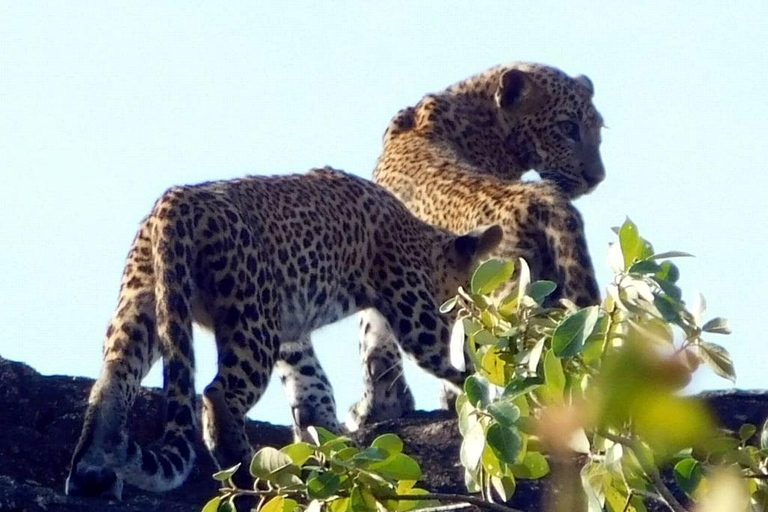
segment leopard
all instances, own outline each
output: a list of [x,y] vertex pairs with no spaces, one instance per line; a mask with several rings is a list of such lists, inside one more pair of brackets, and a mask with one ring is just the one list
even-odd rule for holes
[[[593,103],[594,85],[586,75],[570,76],[558,68],[541,63],[517,62],[490,68],[435,93],[425,95],[416,105],[403,108],[390,120],[383,137],[383,149],[373,173],[373,180],[393,193],[420,219],[458,234],[484,224],[497,223],[503,226],[504,239],[491,256],[515,261],[525,258],[533,279],[550,280],[558,286],[549,299],[552,305],[565,298],[580,307],[598,303],[600,296],[586,240],[583,219],[572,201],[594,190],[606,178],[600,150],[603,119]],[[414,398],[403,376],[403,362],[396,335],[379,312],[371,309],[360,312],[360,355],[362,360],[364,389],[362,398],[350,408],[344,426],[352,432],[364,424],[400,417],[415,408]],[[440,397],[441,408],[450,408],[458,390],[452,383],[446,383]],[[306,356],[301,364],[313,366],[314,378],[327,378],[314,356]],[[294,410],[318,410],[306,399],[304,405],[294,402]],[[521,181],[527,171],[539,173],[540,181]],[[321,412],[325,421],[332,421],[336,411],[328,408]],[[310,340],[303,339],[304,354],[310,354]],[[297,370],[285,373],[288,381],[296,380]]]
[[[172,187],[163,193],[140,224],[126,260],[116,309],[105,334],[101,372],[90,392],[82,428],[65,486],[67,494],[122,498],[125,484],[156,493],[175,488],[186,480],[196,459],[194,444],[200,435],[219,469],[248,461],[253,452],[245,432],[246,414],[263,395],[277,361],[291,362],[296,341],[315,329],[365,309],[374,308],[387,320],[401,347],[427,371],[459,385],[464,376],[447,363],[446,346],[453,318],[439,312],[439,304],[468,280],[474,267],[496,249],[503,237],[503,229],[495,223],[459,235],[419,220],[390,192],[371,181],[328,167],[294,175],[258,176]],[[126,417],[150,368],[162,358],[165,419],[162,437],[143,447],[128,432]],[[217,375],[197,399],[194,380],[193,323],[213,331],[217,352]],[[312,371],[302,364],[298,373]],[[333,392],[321,386],[317,393]]]

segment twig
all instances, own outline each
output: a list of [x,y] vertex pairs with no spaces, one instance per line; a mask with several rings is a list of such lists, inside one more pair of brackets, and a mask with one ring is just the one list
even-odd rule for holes
[[428,494],[408,495],[400,495],[396,494],[388,495],[376,495],[376,498],[382,500],[435,500],[445,502],[453,502],[466,503],[477,506],[478,508],[500,512],[522,512],[524,511],[507,506],[489,502],[475,497],[456,494],[438,493],[426,493]]
[[[476,497],[457,494],[439,493],[426,493],[428,494],[409,495],[389,494],[375,495],[377,500],[414,501],[433,500],[450,503],[460,503],[473,505],[479,508],[496,512],[524,512],[518,509],[486,501]],[[272,497],[279,495],[301,495],[302,491],[287,491],[279,492],[272,490],[267,491],[242,489],[236,488],[223,488],[219,491],[244,496]],[[432,507],[422,510],[433,510],[437,511],[457,509],[455,508],[462,508],[453,506],[449,508],[439,507]]]
[[600,436],[629,448],[634,454],[642,469],[650,478],[654,485],[661,495],[666,505],[674,512],[688,512],[672,493],[663,481],[657,467],[646,458],[639,443],[632,439],[606,432],[601,431],[597,432]]

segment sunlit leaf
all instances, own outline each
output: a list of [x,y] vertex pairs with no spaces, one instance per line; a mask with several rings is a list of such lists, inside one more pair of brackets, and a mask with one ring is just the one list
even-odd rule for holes
[[553,350],[549,350],[544,357],[544,370],[545,384],[538,391],[546,396],[547,401],[551,403],[562,403],[566,380],[560,360],[555,355]]
[[664,345],[668,345],[672,343],[674,339],[673,331],[668,323],[658,318],[651,318],[639,322],[629,318],[628,325],[627,338],[642,344],[649,342]]
[[450,362],[453,367],[462,372],[466,370],[465,349],[465,337],[464,322],[461,320],[457,320],[454,324],[451,333],[449,352]]
[[760,448],[763,450],[768,450],[768,418],[764,423],[761,429],[760,436]]
[[674,474],[675,480],[679,487],[689,496],[693,494],[698,486],[703,476],[703,473],[699,462],[692,458],[687,458],[678,462],[674,468]]
[[519,266],[518,279],[518,301],[521,301],[526,294],[526,291],[531,281],[531,276],[530,269],[525,259],[519,258],[518,262]]
[[473,294],[485,295],[489,294],[502,284],[510,280],[514,272],[514,263],[511,261],[496,259],[491,259],[482,263],[475,271],[471,279],[471,290]]
[[651,260],[643,260],[635,262],[629,269],[629,272],[635,273],[646,274],[654,274],[662,270],[661,266],[657,263]]
[[485,377],[493,384],[499,386],[504,386],[506,382],[505,375],[505,371],[506,363],[502,360],[500,351],[492,346],[486,352],[483,356],[481,362],[481,366],[484,372]]
[[388,478],[399,480],[419,480],[422,475],[421,469],[416,461],[408,455],[402,453],[398,453],[380,462],[375,463],[370,465],[370,469],[375,471]]
[[454,296],[445,301],[439,308],[439,312],[442,314],[447,314],[451,312],[456,307],[458,300],[458,295],[454,295]]
[[619,239],[623,257],[624,268],[629,268],[634,261],[644,259],[652,255],[652,250],[647,242],[640,237],[636,226],[628,217],[619,230]]
[[655,254],[650,258],[655,259],[664,259],[684,257],[693,257],[695,256],[687,252],[677,251],[667,251],[659,254]]
[[554,331],[552,338],[552,347],[555,355],[559,357],[572,357],[579,353],[583,347],[586,340],[592,333],[599,316],[599,308],[596,306],[591,306],[578,311],[567,316]]
[[221,496],[216,496],[208,501],[203,508],[201,512],[218,512],[219,508],[222,498]]
[[732,333],[726,318],[717,317],[708,321],[702,326],[702,330],[706,332],[719,334],[723,334],[727,335]]
[[241,464],[240,462],[234,466],[230,468],[217,472],[213,474],[213,478],[218,481],[224,482],[230,479],[236,472],[240,468]]
[[460,452],[460,458],[462,465],[470,471],[474,471],[479,465],[486,441],[484,429],[483,425],[476,421],[469,429],[462,440]]
[[540,305],[544,303],[545,299],[556,290],[557,286],[554,282],[545,280],[537,281],[530,284],[527,289],[526,294],[531,297],[534,301]]
[[512,465],[512,471],[516,477],[522,479],[538,479],[547,475],[550,470],[549,465],[546,459],[540,452],[530,451],[525,454],[522,462]]
[[485,405],[489,402],[489,385],[487,380],[476,374],[469,376],[465,381],[464,386],[464,390],[470,403],[476,407],[480,404]]
[[389,433],[378,436],[371,444],[371,446],[378,448],[383,451],[389,456],[395,455],[402,452],[403,448],[403,442],[397,435]]
[[350,497],[340,497],[331,501],[327,502],[327,506],[330,512],[347,512],[351,510]]
[[487,442],[499,460],[510,464],[514,463],[523,446],[523,441],[519,432],[514,427],[505,427],[498,423],[494,423],[487,429],[486,436]]
[[310,436],[315,445],[320,446],[330,441],[336,440],[340,437],[322,427],[311,426],[307,428],[307,432]]
[[298,507],[298,503],[295,500],[279,495],[269,500],[260,510],[260,512],[293,512]]
[[587,498],[587,508],[588,512],[603,512],[603,505],[605,501],[605,495],[602,484],[603,479],[603,475],[597,472],[594,464],[588,464],[583,466],[580,473],[582,488]]
[[726,349],[716,344],[701,341],[698,346],[700,350],[700,354],[703,359],[718,376],[725,378],[733,382],[736,380],[736,375],[732,360]]
[[290,457],[293,463],[300,467],[305,463],[314,452],[313,448],[309,443],[303,442],[297,442],[283,447],[280,451],[284,453]]
[[742,425],[739,429],[739,436],[742,441],[746,441],[753,437],[757,431],[757,427],[752,424],[747,423]]
[[492,486],[503,502],[506,502],[510,500],[514,494],[516,488],[516,484],[514,478],[510,476],[496,477],[498,476],[492,476],[490,480]]
[[331,472],[322,472],[310,477],[307,481],[307,486],[308,496],[312,499],[323,499],[332,496],[338,490],[341,479],[339,475]]
[[506,400],[499,400],[489,405],[487,411],[496,421],[506,427],[513,425],[520,417],[520,409],[510,401]]
[[267,479],[284,467],[290,466],[293,462],[290,456],[272,447],[264,447],[255,454],[250,465],[250,471],[251,475],[258,478]]

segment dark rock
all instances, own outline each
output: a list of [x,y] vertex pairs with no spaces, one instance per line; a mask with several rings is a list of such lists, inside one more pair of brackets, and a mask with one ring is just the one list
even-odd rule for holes
[[[107,509],[119,512],[162,510],[169,512],[197,512],[214,493],[217,487],[209,475],[216,471],[201,442],[198,448],[199,457],[194,471],[183,487],[165,494],[153,494],[126,487],[122,502],[64,496],[63,489],[71,455],[79,435],[88,393],[93,381],[85,378],[61,376],[42,376],[25,364],[5,360],[0,357],[0,511],[86,511]],[[370,443],[378,434],[394,432],[404,440],[406,451],[419,461],[425,476],[423,486],[435,492],[464,493],[463,474],[458,455],[461,441],[455,420],[445,411],[425,412],[417,411],[400,420],[384,422],[365,428],[354,437],[358,443]],[[717,391],[703,394],[714,407],[723,424],[734,430],[747,421],[760,426],[768,414],[768,393],[756,391]],[[157,438],[162,430],[160,390],[145,388],[137,399],[129,421],[132,434],[141,442],[147,443]],[[252,421],[248,425],[249,436],[255,446],[281,446],[291,442],[290,428]],[[524,510],[539,510],[544,483],[520,481],[512,505]]]

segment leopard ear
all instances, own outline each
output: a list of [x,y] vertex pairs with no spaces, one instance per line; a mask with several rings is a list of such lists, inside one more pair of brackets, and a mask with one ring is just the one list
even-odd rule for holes
[[574,77],[574,80],[586,87],[590,94],[591,98],[594,94],[594,86],[592,81],[585,75],[578,75]]
[[464,235],[458,236],[454,241],[454,247],[461,260],[473,263],[486,256],[498,246],[503,237],[503,229],[498,225],[493,225],[480,227]]
[[546,92],[533,82],[528,73],[517,69],[510,69],[501,74],[499,85],[495,94],[495,100],[498,107],[508,111],[517,111],[523,113],[529,113],[535,111],[546,102],[547,98]]

